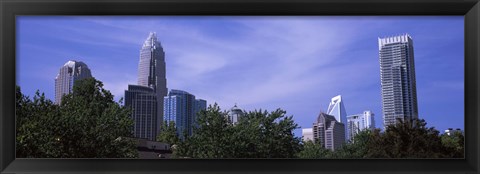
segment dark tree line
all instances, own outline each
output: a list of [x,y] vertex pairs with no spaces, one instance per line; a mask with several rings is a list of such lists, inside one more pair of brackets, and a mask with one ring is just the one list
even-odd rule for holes
[[457,132],[452,135],[444,134],[440,135],[438,130],[426,126],[426,123],[423,119],[404,122],[401,119],[397,124],[388,126],[383,133],[378,129],[362,131],[354,137],[355,141],[345,145],[341,148],[334,151],[326,150],[319,144],[308,142],[305,143],[302,150],[298,153],[298,157],[303,158],[464,158],[464,136],[462,132]]
[[76,81],[73,90],[70,94],[64,96],[60,105],[56,105],[50,100],[46,99],[44,94],[37,91],[32,101],[29,97],[22,94],[19,87],[16,88],[16,116],[17,120],[16,143],[16,156],[20,158],[133,158],[138,156],[135,142],[124,137],[131,137],[131,128],[133,123],[129,116],[129,110],[121,106],[113,100],[113,96],[109,91],[104,89],[102,82],[90,78]]

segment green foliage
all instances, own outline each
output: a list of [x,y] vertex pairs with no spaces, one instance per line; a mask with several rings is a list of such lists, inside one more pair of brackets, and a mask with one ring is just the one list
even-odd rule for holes
[[400,119],[397,124],[387,126],[385,132],[381,132],[380,129],[368,130],[368,129],[361,131],[354,137],[354,141],[348,144],[344,144],[341,148],[334,151],[327,150],[319,144],[308,142],[304,143],[302,151],[299,152],[297,156],[301,158],[456,158],[463,157],[464,151],[464,138],[462,133],[457,133],[451,136],[445,135],[439,136],[439,132],[432,127],[427,127],[425,120],[416,120],[404,122]]
[[376,138],[369,146],[370,151],[369,156],[371,157],[394,158],[434,158],[445,157],[444,149],[439,136],[439,132],[432,127],[426,127],[426,122],[423,120],[403,121],[399,119],[397,124],[388,126],[383,134],[376,133],[379,138]]
[[463,158],[464,156],[464,137],[463,132],[454,132],[452,135],[444,134],[441,135],[441,141],[447,152],[449,152],[448,155],[449,157],[458,158]]
[[306,158],[310,159],[321,158],[331,158],[334,154],[333,152],[325,148],[320,144],[319,143],[315,143],[312,141],[306,141],[308,142],[304,142],[301,151],[298,152],[296,156],[299,158]]
[[175,123],[174,121],[171,121],[167,124],[166,120],[163,124],[163,125],[159,134],[157,137],[157,141],[167,143],[171,145],[173,145],[178,144],[179,140],[176,130]]
[[92,78],[76,81],[72,93],[64,96],[60,105],[55,105],[42,94],[36,93],[32,102],[21,93],[19,87],[17,87],[17,105],[16,109],[17,115],[17,157],[36,158],[126,158],[138,157],[135,141],[123,137],[130,137],[133,123],[129,116],[129,110],[121,106],[113,100],[113,95],[107,90],[103,89],[103,83]]
[[293,122],[292,116],[285,116],[285,111],[279,109],[270,113],[266,111],[255,111],[246,113],[235,125],[229,123],[226,110],[222,112],[217,104],[209,106],[206,110],[200,112],[198,119],[198,127],[194,128],[194,132],[192,136],[181,142],[175,152],[180,156],[186,156],[196,158],[292,158],[300,149],[300,139],[293,136],[293,130],[300,127]]

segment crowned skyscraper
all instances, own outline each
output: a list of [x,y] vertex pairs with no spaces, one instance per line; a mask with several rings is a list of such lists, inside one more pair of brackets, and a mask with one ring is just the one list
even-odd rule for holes
[[414,63],[413,39],[407,34],[403,35],[383,38],[378,39],[379,48],[380,66],[382,97],[382,106],[384,122],[384,126],[396,123],[397,119],[403,120],[408,119],[418,118],[415,72]]
[[[138,85],[129,85],[129,89],[125,93],[125,105],[132,108],[132,119],[134,119],[134,135],[139,138],[146,138],[152,140],[154,140],[159,131],[163,121],[163,97],[167,95],[166,79],[165,54],[161,45],[157,38],[156,33],[151,32],[140,50],[140,57],[138,67]],[[156,107],[151,108],[152,104]],[[150,88],[151,90],[145,89]]]
[[[344,123],[342,124],[346,125],[347,121],[347,116],[343,101],[341,95],[338,95],[332,98],[327,111],[327,114],[330,115],[334,116],[337,122]],[[348,139],[347,135],[346,137],[345,135],[345,139]],[[347,131],[345,126],[345,133]]]
[[[148,37],[144,43],[140,52],[140,58],[138,68],[138,85],[151,87],[156,94],[157,98],[157,125],[161,125],[163,118],[163,97],[167,95],[168,91],[167,89],[166,74],[165,53],[162,46],[158,40],[155,32],[151,32]],[[157,132],[161,131],[160,130],[160,126],[157,126]]]
[[56,105],[61,103],[62,96],[67,94],[71,92],[76,81],[82,79],[92,77],[91,72],[87,65],[84,63],[80,61],[71,60],[67,62],[60,68],[59,74],[56,76],[55,81],[55,101]]

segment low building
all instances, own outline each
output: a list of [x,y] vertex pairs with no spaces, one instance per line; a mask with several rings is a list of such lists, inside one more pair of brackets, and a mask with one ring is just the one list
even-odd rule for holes
[[142,159],[150,159],[167,158],[171,158],[172,152],[172,148],[171,150],[170,144],[155,141],[151,141],[146,139],[135,139],[137,143],[137,149],[139,154],[139,158]]

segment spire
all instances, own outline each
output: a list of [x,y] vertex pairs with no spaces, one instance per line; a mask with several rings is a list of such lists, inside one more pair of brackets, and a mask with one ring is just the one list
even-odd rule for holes
[[148,47],[154,47],[158,46],[161,47],[161,45],[157,38],[156,32],[150,32],[149,36],[148,37],[145,41],[143,45],[143,48]]

